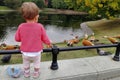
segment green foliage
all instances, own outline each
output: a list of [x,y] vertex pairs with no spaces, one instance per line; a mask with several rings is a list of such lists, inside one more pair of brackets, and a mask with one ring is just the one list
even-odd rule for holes
[[44,8],[45,7],[44,0],[34,0],[34,1],[37,5],[39,8]]
[[64,1],[67,5],[69,9],[71,9],[79,11],[85,11],[89,13],[92,17],[103,17],[101,18],[105,17],[111,19],[115,17],[118,17],[120,12],[120,7],[119,3],[120,5],[120,0],[64,0]]
[[10,8],[15,9],[16,9],[21,5],[22,1],[20,0],[4,0],[5,5]]
[[9,10],[11,9],[5,6],[0,6],[0,10]]
[[77,6],[76,5],[76,1],[74,0],[64,0],[65,4],[66,3],[68,7],[68,9],[72,9],[76,10]]
[[36,0],[22,0],[22,2],[31,2]]
[[87,7],[90,7],[89,12],[91,15],[94,15],[98,16],[98,15],[102,17],[105,17],[111,19],[118,16],[115,15],[119,14],[119,12],[120,8],[118,4],[120,4],[120,1],[114,0],[91,0],[93,1],[89,4],[92,4]]
[[44,0],[22,0],[22,2],[32,2],[36,3],[36,5],[40,8],[41,8],[45,7]]
[[53,8],[57,8],[66,9],[67,7],[66,2],[65,4],[64,0],[52,0],[52,4]]
[[4,2],[2,3],[6,4],[4,5],[10,8],[15,9],[19,8],[23,2],[32,2],[36,3],[38,7],[43,8],[45,7],[44,0],[4,0]]

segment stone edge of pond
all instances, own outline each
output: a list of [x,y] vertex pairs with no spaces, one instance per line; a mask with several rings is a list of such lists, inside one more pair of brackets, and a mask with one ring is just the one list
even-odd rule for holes
[[[40,80],[38,79],[45,80],[104,80],[108,79],[107,80],[120,76],[120,66],[119,68],[120,64],[120,63],[112,60],[113,55],[112,57],[111,55],[109,56],[100,56],[84,58],[73,59],[65,60],[58,60],[58,64],[59,68],[58,70],[52,70],[50,69],[51,61],[45,62],[41,62],[41,73],[39,78],[37,79]],[[21,74],[20,78],[12,78],[6,74],[6,68],[9,66],[13,67],[17,66],[22,68],[22,64],[16,64],[14,65],[1,65],[0,68],[0,72],[1,80],[8,80],[10,79],[15,80],[13,79],[18,80],[22,80],[27,79],[22,75]],[[33,67],[31,65],[31,72],[33,71]],[[33,77],[28,78],[31,79],[33,79]]]

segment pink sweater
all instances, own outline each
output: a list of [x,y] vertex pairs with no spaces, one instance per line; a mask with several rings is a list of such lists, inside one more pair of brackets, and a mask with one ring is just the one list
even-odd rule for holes
[[43,43],[50,45],[50,41],[47,35],[46,36],[46,32],[42,24],[38,23],[24,23],[20,24],[17,31],[16,30],[15,39],[16,41],[21,42],[20,50],[26,52],[35,52],[39,51],[43,49]]

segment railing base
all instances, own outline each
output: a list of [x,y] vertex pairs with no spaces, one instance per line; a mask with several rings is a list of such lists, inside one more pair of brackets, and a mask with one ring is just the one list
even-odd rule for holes
[[114,56],[113,59],[115,61],[120,61],[119,56]]
[[52,63],[50,68],[53,70],[57,70],[58,68],[58,64],[56,63]]

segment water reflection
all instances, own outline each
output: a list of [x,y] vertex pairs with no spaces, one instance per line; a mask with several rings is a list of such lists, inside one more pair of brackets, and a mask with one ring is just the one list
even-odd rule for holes
[[7,27],[7,29],[5,31],[6,34],[4,35],[0,41],[0,43],[4,43],[11,44],[11,45],[14,44],[20,44],[14,40],[14,36],[16,31],[16,27]]
[[[70,39],[74,36],[69,35],[71,34],[78,35],[79,37],[83,35],[83,33],[80,28],[80,23],[86,21],[86,17],[85,16],[65,15],[57,15],[53,14],[55,15],[51,14],[53,15],[48,14],[50,15],[46,14],[40,14],[40,17],[39,22],[43,24],[45,26],[46,30],[47,33],[50,38],[53,42],[64,42],[62,41]],[[8,12],[10,13],[3,12],[1,13],[0,11],[0,43],[15,44],[20,44],[18,43],[14,40],[14,35],[17,29],[17,27],[20,23],[24,22],[24,21],[21,16],[18,12]]]
[[[80,30],[82,29],[77,29],[73,30],[72,28],[65,28],[63,29],[62,27],[58,27],[55,25],[47,25],[45,26],[46,30],[46,31],[52,42],[56,43],[57,42],[63,42],[65,40],[71,39],[74,37],[69,34],[72,34],[80,36],[79,37],[83,35],[82,31]],[[17,27],[7,27],[6,31],[5,29],[5,33],[4,37],[1,38],[0,43],[15,44],[20,44],[14,40],[14,36],[17,29]]]
[[80,30],[82,29],[77,29],[73,30],[72,28],[64,28],[63,30],[63,27],[58,27],[55,25],[46,25],[46,30],[48,35],[53,42],[63,42],[65,40],[71,39],[74,37],[70,34],[74,34],[73,35],[81,37],[83,34],[84,33]]

